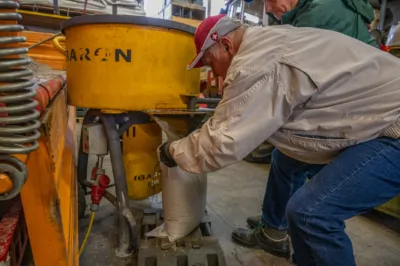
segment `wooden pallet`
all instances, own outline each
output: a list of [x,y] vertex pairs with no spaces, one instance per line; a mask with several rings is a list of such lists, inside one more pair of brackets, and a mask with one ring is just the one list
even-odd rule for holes
[[163,223],[163,219],[162,210],[152,209],[144,211],[144,216],[142,222],[142,230],[141,239],[139,247],[138,260],[138,266],[190,266],[194,265],[215,266],[226,266],[225,258],[221,247],[217,238],[212,235],[211,224],[208,214],[206,212],[201,224],[188,236],[176,242],[171,242],[166,238],[147,238],[145,234]]

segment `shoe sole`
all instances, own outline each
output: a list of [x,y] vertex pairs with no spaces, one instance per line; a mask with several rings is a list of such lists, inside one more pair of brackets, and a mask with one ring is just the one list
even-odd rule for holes
[[268,253],[269,253],[275,256],[288,259],[291,257],[290,252],[284,252],[274,249],[259,245],[254,245],[243,240],[233,235],[232,236],[232,240],[238,244],[249,248],[255,248],[262,249]]

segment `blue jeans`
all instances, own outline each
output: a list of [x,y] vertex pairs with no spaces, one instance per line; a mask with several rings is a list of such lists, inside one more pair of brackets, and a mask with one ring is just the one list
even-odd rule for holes
[[[300,162],[286,156],[275,149],[272,155],[271,167],[263,207],[262,220],[269,226],[281,230],[289,230],[298,265],[303,266],[323,265],[328,266],[332,265],[351,266],[355,265],[355,261],[351,241],[344,231],[345,227],[344,221],[352,217],[366,212],[384,203],[400,194],[400,139],[380,138],[349,147],[330,163],[326,165],[313,165]],[[305,184],[307,178],[312,179]]]

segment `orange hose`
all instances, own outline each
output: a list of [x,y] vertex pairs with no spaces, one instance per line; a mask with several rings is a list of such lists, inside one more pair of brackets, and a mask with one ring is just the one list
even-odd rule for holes
[[36,89],[36,94],[35,100],[37,100],[39,104],[37,108],[35,109],[41,112],[46,108],[49,103],[62,88],[64,86],[65,82],[65,78],[63,76],[59,76],[55,78],[38,85],[35,89]]

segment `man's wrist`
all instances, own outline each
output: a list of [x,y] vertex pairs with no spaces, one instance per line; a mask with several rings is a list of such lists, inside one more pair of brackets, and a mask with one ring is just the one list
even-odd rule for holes
[[170,147],[171,142],[166,142],[160,146],[160,161],[166,165],[168,167],[176,167],[177,165],[171,154],[169,149]]

